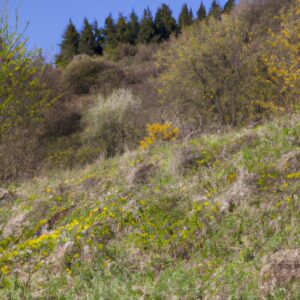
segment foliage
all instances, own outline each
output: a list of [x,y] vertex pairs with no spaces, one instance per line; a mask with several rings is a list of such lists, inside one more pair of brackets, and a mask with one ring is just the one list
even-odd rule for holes
[[103,32],[105,40],[105,48],[110,47],[115,47],[117,42],[116,26],[113,19],[111,13],[105,20],[105,26],[104,24]]
[[203,3],[203,2],[202,0],[199,8],[197,12],[197,19],[198,21],[202,21],[206,19],[207,14],[205,6]]
[[176,21],[172,15],[172,12],[169,7],[165,4],[163,4],[157,11],[155,17],[155,22],[154,20],[156,30],[156,34],[155,39],[159,42],[161,42],[167,40],[173,33],[177,34],[178,29]]
[[177,109],[177,118],[185,120],[185,124],[198,127],[213,122],[224,124],[241,125],[252,117],[253,111],[252,101],[259,95],[261,101],[266,101],[272,92],[273,87],[265,82],[266,77],[259,61],[259,53],[248,44],[244,43],[244,34],[241,19],[224,16],[221,22],[211,17],[207,23],[196,24],[184,32],[177,40],[173,40],[166,50],[159,52],[158,63],[164,70],[160,76],[158,83],[162,95],[165,100],[173,99],[172,103]]
[[143,17],[141,21],[140,29],[138,37],[138,42],[144,44],[146,44],[152,42],[155,35],[155,27],[151,12],[149,8],[146,8],[143,13]]
[[40,77],[44,71],[37,52],[27,52],[26,45],[27,40],[23,38],[22,34],[18,34],[17,30],[13,31],[10,30],[7,17],[3,17],[0,21],[0,61],[1,59],[0,69],[0,137],[6,132],[14,128],[25,127],[40,120],[42,109],[49,105],[52,101],[50,91],[41,82]]
[[192,9],[189,10],[187,5],[185,4],[182,8],[181,12],[179,16],[179,18],[178,25],[181,30],[184,27],[192,25],[194,20],[193,15]]
[[294,4],[287,13],[282,12],[279,18],[281,24],[279,32],[275,32],[270,29],[266,54],[262,57],[267,66],[270,79],[269,79],[271,83],[275,83],[278,87],[278,91],[281,99],[276,101],[279,105],[282,105],[287,112],[292,112],[299,106],[300,86],[300,60],[299,56],[300,50],[300,38],[299,34],[300,30],[300,10],[299,8],[300,4],[299,0],[295,0]]
[[129,31],[128,33],[127,21],[125,17],[121,14],[120,13],[118,20],[116,24],[116,33],[117,39],[119,43],[127,43],[128,41]]
[[96,41],[92,26],[86,18],[84,19],[84,23],[82,31],[80,35],[79,46],[79,53],[82,54],[93,55],[97,53],[95,52],[96,46]]
[[71,19],[70,19],[69,23],[63,35],[62,41],[60,45],[60,54],[56,56],[56,65],[61,66],[65,66],[72,60],[74,56],[78,54],[79,40],[79,34]]
[[162,124],[156,123],[154,124],[148,124],[147,127],[148,136],[147,136],[141,141],[140,142],[140,148],[144,150],[148,148],[155,143],[159,141],[173,141],[177,139],[179,135],[179,129],[175,127],[170,124]]
[[228,0],[225,4],[223,9],[223,13],[227,13],[227,14],[229,13],[234,9],[235,5],[235,0]]
[[221,15],[222,11],[222,9],[220,5],[217,0],[213,0],[208,14],[208,17],[212,16],[213,17],[216,19],[219,19]]
[[97,88],[100,90],[105,91],[118,86],[122,80],[124,75],[120,69],[113,64],[107,62],[100,58],[93,58],[86,55],[81,55],[74,58],[72,62],[68,65],[63,74],[63,79],[64,83],[69,90],[76,94],[86,94],[92,91],[93,88]]
[[107,156],[112,156],[124,152],[125,148],[136,139],[136,132],[134,120],[139,108],[139,100],[134,97],[129,91],[123,90],[116,90],[111,95],[106,98],[99,96],[96,101],[96,105],[85,114],[84,119],[86,124],[86,128],[83,134],[83,140],[97,145],[101,147]]
[[129,17],[130,18],[128,24],[128,42],[131,44],[136,44],[137,42],[140,29],[140,25],[138,17],[134,11],[132,11]]

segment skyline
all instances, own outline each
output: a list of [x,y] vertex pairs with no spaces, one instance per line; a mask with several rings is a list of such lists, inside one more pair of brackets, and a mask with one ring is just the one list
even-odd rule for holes
[[[34,49],[41,48],[46,59],[52,61],[54,57],[59,51],[59,46],[64,31],[70,18],[80,32],[82,27],[83,19],[86,18],[91,22],[97,20],[99,26],[103,26],[105,18],[111,13],[115,20],[120,13],[126,16],[133,10],[141,17],[143,10],[149,6],[154,17],[157,9],[161,4],[165,3],[170,6],[174,16],[177,20],[181,9],[185,3],[194,10],[194,16],[200,6],[201,0],[183,0],[182,1],[168,0],[164,1],[158,0],[145,1],[133,0],[122,1],[118,0],[111,0],[107,6],[106,1],[96,0],[88,0],[84,1],[78,0],[64,0],[62,3],[57,0],[42,2],[39,0],[10,0],[8,4],[8,13],[11,25],[15,21],[16,11],[19,18],[19,30],[23,29],[28,25],[25,36],[29,38],[28,45],[30,49]],[[208,10],[212,0],[204,0],[203,2]],[[227,0],[221,0],[219,2],[222,6]],[[0,2],[5,3],[5,0]]]

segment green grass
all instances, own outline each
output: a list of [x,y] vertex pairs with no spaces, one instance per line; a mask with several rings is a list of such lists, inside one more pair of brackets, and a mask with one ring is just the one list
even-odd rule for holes
[[[19,196],[15,202],[0,204],[0,242],[0,299],[137,299],[213,299],[220,296],[226,299],[260,299],[260,274],[264,257],[279,250],[300,248],[300,198],[300,177],[288,175],[294,172],[281,166],[283,156],[287,153],[300,150],[300,136],[299,115],[289,119],[281,119],[253,129],[227,132],[223,134],[209,135],[184,142],[157,145],[145,152],[137,151],[107,160],[101,159],[83,169],[57,170],[26,182],[15,183],[8,188]],[[296,299],[299,295],[299,282],[292,282],[271,292],[268,299]],[[154,170],[143,183],[131,183],[133,169],[142,162],[153,164]],[[5,234],[9,220],[26,212],[25,216],[9,235]]]

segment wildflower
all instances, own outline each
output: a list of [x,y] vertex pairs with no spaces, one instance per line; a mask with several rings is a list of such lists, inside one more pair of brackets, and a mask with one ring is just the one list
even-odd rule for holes
[[296,173],[294,173],[288,174],[287,178],[290,179],[300,179],[300,172]]
[[148,149],[151,145],[158,141],[173,141],[177,139],[180,133],[178,128],[174,127],[170,124],[162,124],[156,123],[154,124],[148,124],[147,127],[148,136],[147,136],[141,141],[140,142],[140,147],[143,151],[144,150]]
[[9,269],[7,265],[5,265],[5,266],[1,268],[1,272],[4,274],[7,274],[9,271]]
[[287,197],[286,200],[287,204],[290,204],[292,200],[291,197]]

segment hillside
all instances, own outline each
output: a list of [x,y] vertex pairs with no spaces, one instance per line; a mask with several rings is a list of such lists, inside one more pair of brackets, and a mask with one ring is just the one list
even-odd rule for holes
[[236,130],[187,139],[182,142],[161,143],[147,150],[135,150],[110,159],[101,159],[85,167],[68,171],[56,170],[30,180],[7,185],[0,193],[0,237],[1,299],[262,299],[300,299],[299,271],[300,239],[300,179],[300,119],[298,114],[291,118],[284,117],[253,128]]
[[[111,14],[104,20],[91,21],[84,17],[82,28],[77,28],[71,20],[63,33],[59,51],[51,63],[47,63],[41,50],[31,51],[26,37],[11,20],[4,8],[0,10],[0,299],[140,299],[271,300],[300,299],[300,26],[300,0],[226,0],[223,5],[213,0],[209,5],[200,1],[198,12],[184,3],[177,20],[168,4],[161,4],[154,14],[148,7],[140,17],[133,10],[128,17],[120,13],[116,20]],[[66,6],[62,14],[70,14]]]

